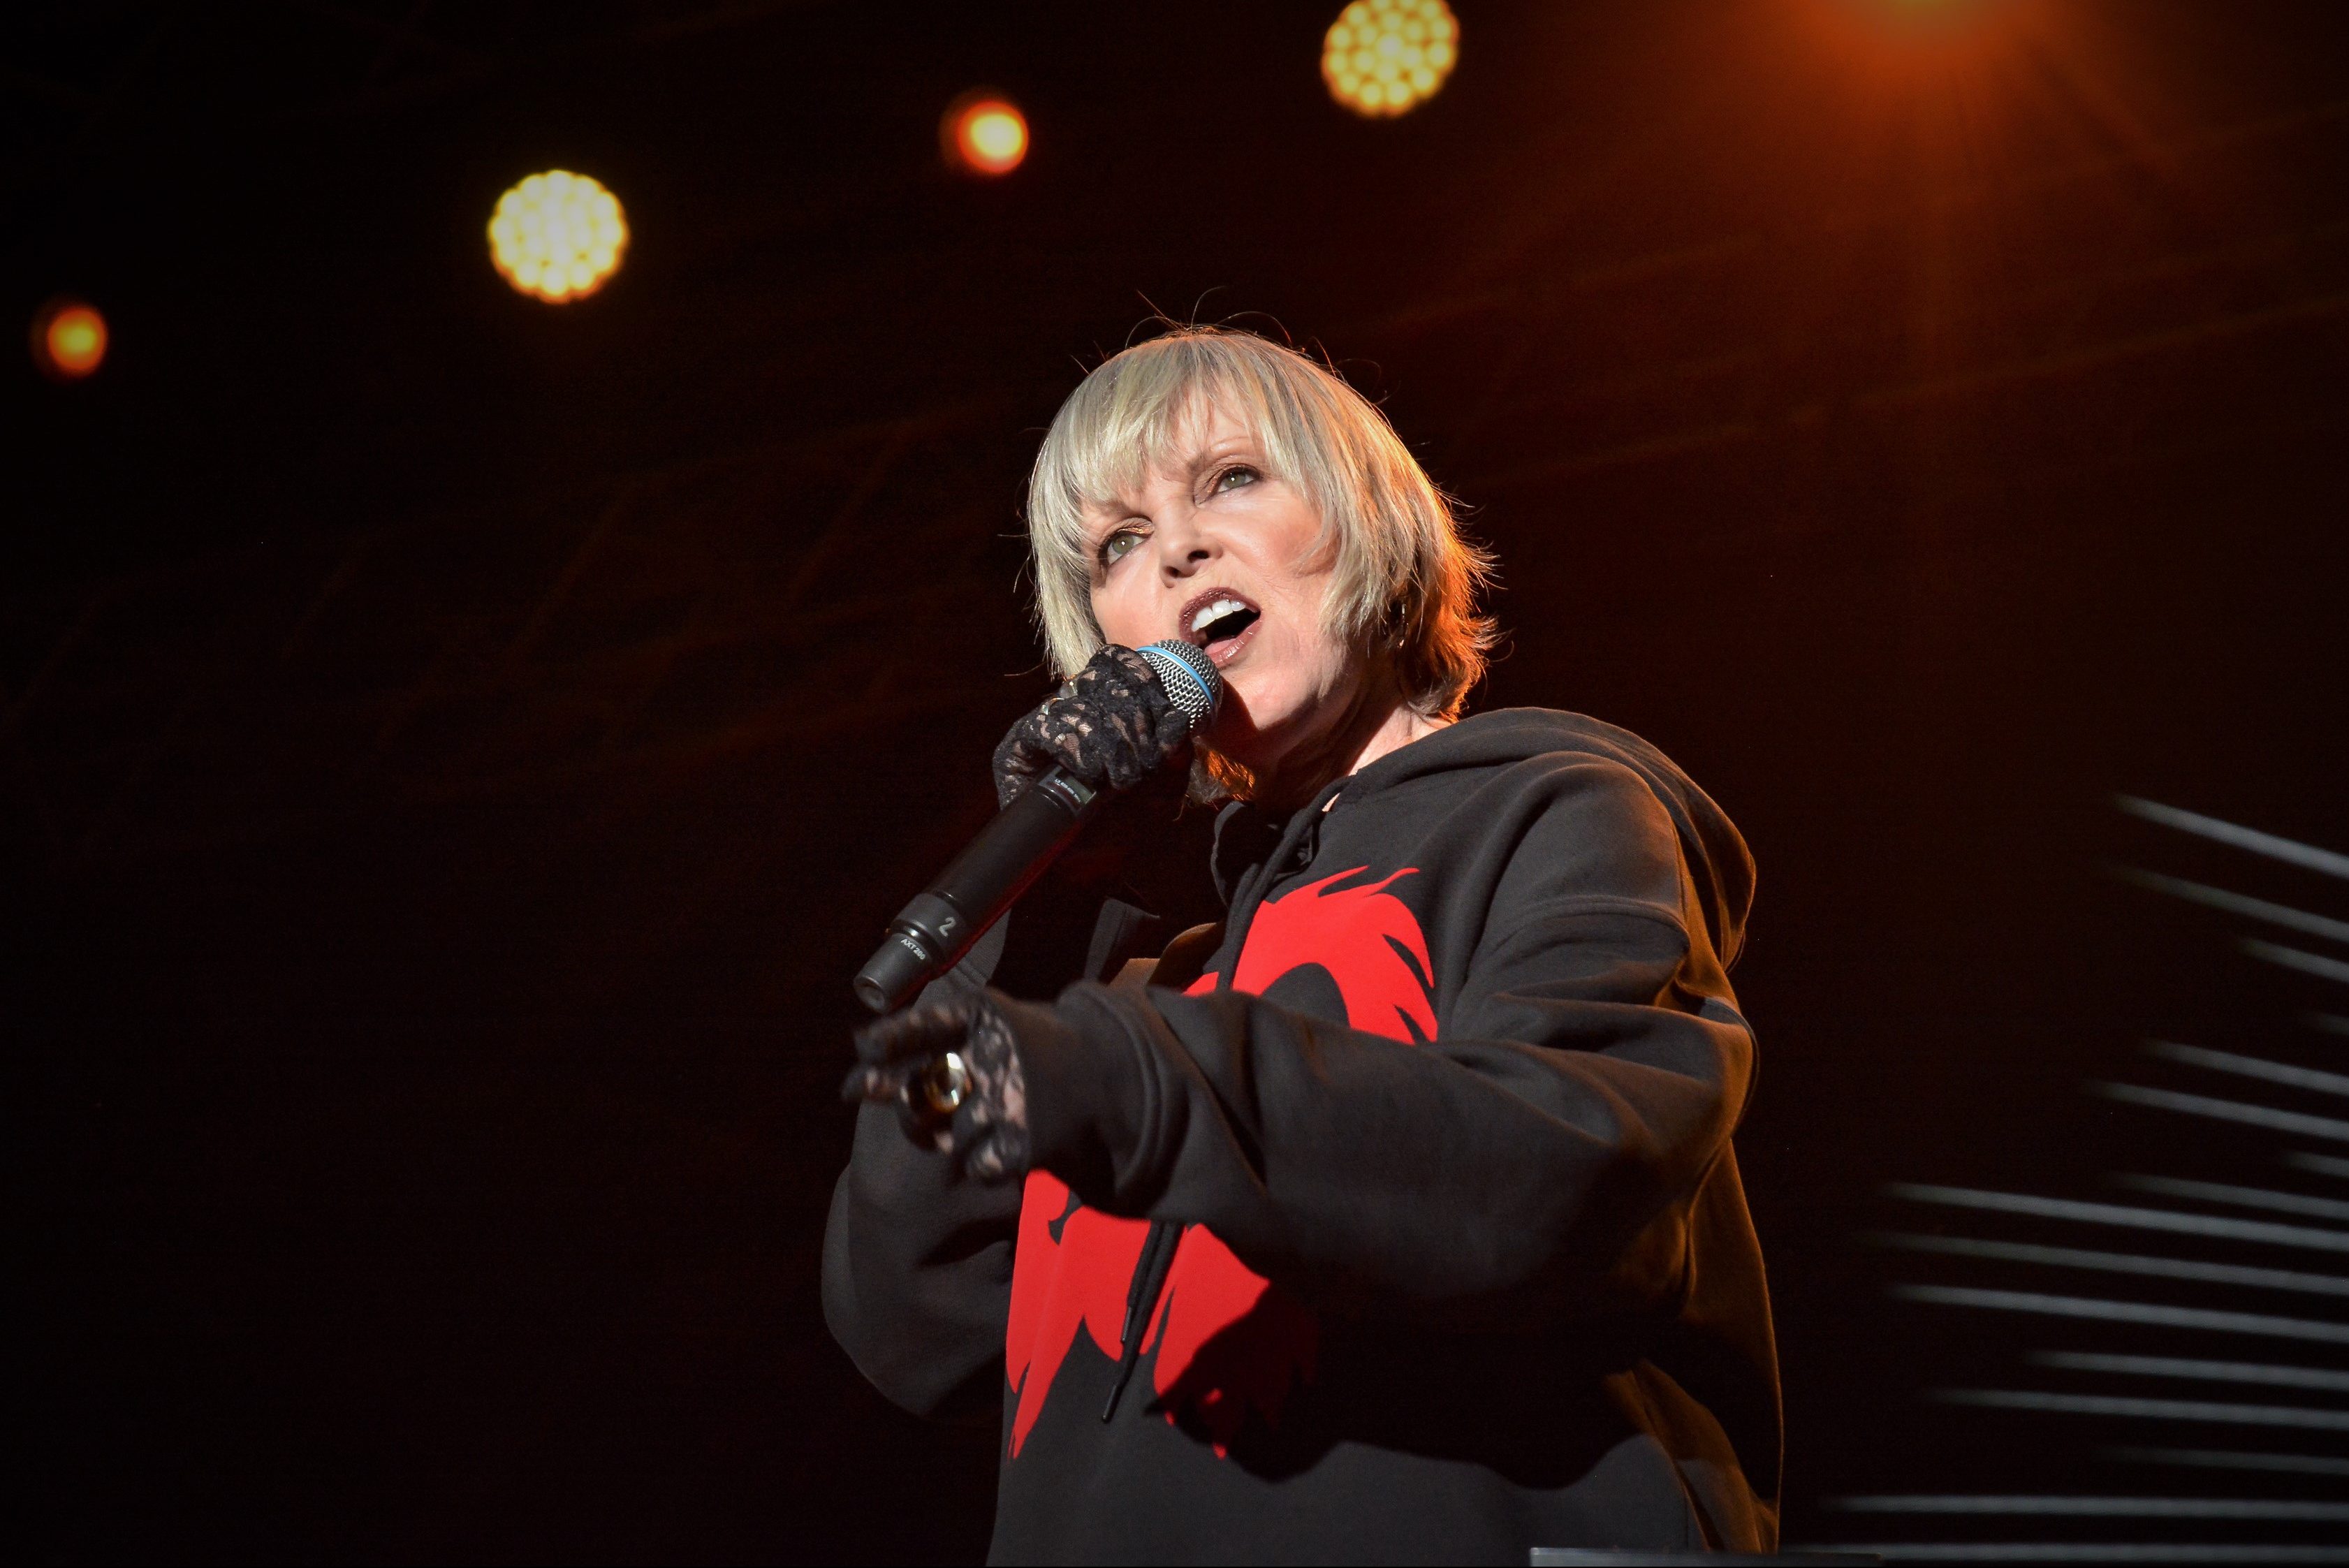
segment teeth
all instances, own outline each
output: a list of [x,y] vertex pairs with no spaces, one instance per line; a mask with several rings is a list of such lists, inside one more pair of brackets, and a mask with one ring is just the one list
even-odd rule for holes
[[1194,616],[1191,629],[1195,635],[1212,623],[1227,614],[1247,612],[1249,607],[1238,600],[1226,597],[1202,607]]

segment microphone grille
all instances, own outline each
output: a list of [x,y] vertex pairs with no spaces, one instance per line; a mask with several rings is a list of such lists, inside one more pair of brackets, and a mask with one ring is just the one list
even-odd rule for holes
[[1204,649],[1179,639],[1167,639],[1140,647],[1137,651],[1154,669],[1173,705],[1187,716],[1194,734],[1203,728],[1214,713],[1222,694],[1222,683],[1219,672]]

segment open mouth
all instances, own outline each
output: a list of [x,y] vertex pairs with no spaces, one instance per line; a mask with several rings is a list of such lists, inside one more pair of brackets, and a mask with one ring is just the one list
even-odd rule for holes
[[1239,652],[1262,617],[1260,610],[1243,596],[1223,590],[1212,590],[1193,599],[1184,608],[1181,625],[1183,637],[1206,651],[1217,665],[1222,665]]

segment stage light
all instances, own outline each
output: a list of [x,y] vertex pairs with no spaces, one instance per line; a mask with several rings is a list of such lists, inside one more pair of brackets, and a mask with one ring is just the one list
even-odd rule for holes
[[1458,26],[1445,0],[1354,0],[1330,26],[1325,37],[1322,73],[1332,98],[1362,117],[1383,118],[1401,115],[1439,91],[1456,62]]
[[109,335],[104,317],[93,307],[78,301],[59,299],[44,307],[33,319],[32,349],[36,365],[47,375],[58,380],[77,380],[93,374],[104,360]]
[[1019,108],[999,95],[981,91],[963,95],[950,105],[941,121],[941,142],[949,160],[973,172],[989,176],[1008,173],[1023,160],[1029,145],[1029,129]]
[[593,178],[556,169],[527,177],[501,196],[488,228],[495,268],[517,291],[555,304],[595,294],[618,267],[629,237],[620,205],[611,192]]

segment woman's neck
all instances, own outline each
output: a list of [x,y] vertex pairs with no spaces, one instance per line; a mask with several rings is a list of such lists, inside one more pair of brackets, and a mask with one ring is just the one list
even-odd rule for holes
[[1367,682],[1343,718],[1322,736],[1302,747],[1255,778],[1250,798],[1259,808],[1275,812],[1294,810],[1308,803],[1330,782],[1351,775],[1373,761],[1449,724],[1451,720],[1428,718],[1410,708],[1386,682]]

